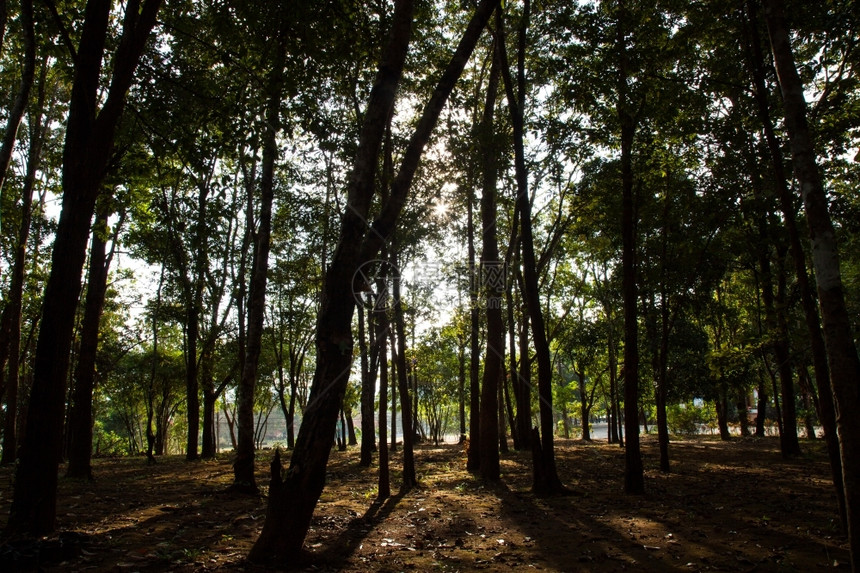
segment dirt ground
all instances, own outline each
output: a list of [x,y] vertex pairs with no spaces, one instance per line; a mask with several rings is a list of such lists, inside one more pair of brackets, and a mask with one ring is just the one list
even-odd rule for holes
[[[823,442],[803,442],[804,456],[787,461],[780,457],[777,438],[741,439],[724,444],[711,437],[672,442],[673,473],[659,473],[656,443],[651,436],[643,438],[647,493],[643,496],[622,495],[623,453],[616,445],[562,440],[556,443],[560,477],[575,495],[539,499],[530,492],[530,454],[513,452],[503,455],[501,484],[487,486],[466,471],[462,446],[420,446],[415,453],[421,487],[376,505],[376,468],[359,468],[357,450],[332,453],[327,484],[306,542],[307,560],[298,569],[306,571],[600,571],[804,571],[837,567],[850,569],[846,539],[839,527]],[[181,457],[168,457],[151,467],[141,458],[96,460],[94,483],[60,479],[58,533],[35,543],[0,542],[0,570],[85,571],[265,571],[243,561],[264,520],[265,496],[245,497],[224,493],[233,475],[227,455],[213,461],[185,462]],[[12,471],[0,468],[0,526],[8,516]],[[258,484],[267,484],[268,451],[260,458]],[[397,492],[399,452],[393,454],[392,490]]]

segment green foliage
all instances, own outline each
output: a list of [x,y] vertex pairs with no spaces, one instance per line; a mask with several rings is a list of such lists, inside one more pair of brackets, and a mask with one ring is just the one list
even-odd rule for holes
[[112,457],[128,455],[133,453],[129,446],[128,440],[116,432],[105,428],[105,423],[101,420],[96,420],[93,429],[93,457]]
[[670,432],[677,435],[688,436],[692,436],[698,434],[703,427],[713,427],[716,423],[716,412],[712,403],[708,402],[697,405],[693,402],[667,405],[667,424]]

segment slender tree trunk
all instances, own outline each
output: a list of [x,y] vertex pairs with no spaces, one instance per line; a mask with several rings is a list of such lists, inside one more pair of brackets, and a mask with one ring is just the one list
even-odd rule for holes
[[[33,382],[29,404],[38,406],[27,409],[25,434],[21,449],[7,530],[12,533],[46,534],[55,528],[58,465],[61,455],[66,385],[76,306],[80,295],[82,274],[91,219],[111,153],[115,132],[136,67],[154,24],[161,0],[127,1],[120,41],[113,59],[114,64],[109,89],[103,100],[99,97],[103,82],[101,68],[112,2],[105,0],[90,0],[86,6],[75,67],[63,156],[63,200],[52,256],[51,272],[44,291],[41,324],[36,350]],[[104,102],[97,116],[93,113],[99,101]]]
[[199,314],[199,308],[195,301],[198,297],[191,297],[186,315],[186,400],[187,422],[186,451],[186,460],[191,461],[198,459],[198,443],[200,406],[199,401],[198,364]]
[[258,367],[262,346],[262,336],[265,313],[265,301],[270,245],[272,210],[274,199],[274,173],[277,154],[277,136],[280,129],[280,113],[285,51],[285,15],[280,13],[277,45],[269,79],[265,136],[262,161],[259,226],[256,235],[249,292],[248,311],[248,328],[245,359],[237,391],[237,450],[233,466],[234,480],[231,489],[238,492],[257,493],[257,487],[254,475],[255,455],[253,423],[254,400]]
[[480,271],[476,262],[474,212],[474,201],[473,192],[470,186],[468,191],[467,206],[467,253],[470,276],[469,286],[470,312],[470,356],[469,379],[470,412],[469,417],[469,445],[467,451],[467,471],[476,472],[480,467],[479,449],[480,445],[480,384],[479,375],[480,369],[479,326],[480,316],[478,298],[478,293],[480,282]]
[[661,295],[661,312],[659,347],[657,355],[657,386],[655,390],[655,394],[658,440],[660,455],[660,470],[665,473],[670,472],[669,444],[669,437],[667,411],[668,381],[668,360],[670,325],[668,296],[664,291]]
[[811,393],[812,389],[807,368],[804,364],[798,368],[798,379],[804,411],[803,420],[805,432],[808,439],[816,439],[816,434],[814,424],[814,419],[813,414],[817,409],[813,407],[813,399]]
[[619,53],[618,78],[618,99],[617,112],[621,124],[622,242],[622,293],[624,312],[624,428],[626,436],[624,491],[629,494],[644,494],[644,473],[641,456],[638,419],[639,373],[637,290],[636,278],[637,274],[636,254],[637,250],[637,220],[634,193],[632,161],[632,148],[636,125],[627,96],[628,55],[623,25],[626,17],[625,0],[618,0],[619,11],[617,27],[617,46]]
[[459,439],[459,443],[464,443],[467,437],[466,430],[466,411],[465,407],[466,401],[466,376],[465,333],[458,334],[460,343],[458,349],[458,411],[460,435]]
[[540,472],[535,468],[535,476],[542,475],[542,481],[535,480],[536,489],[541,493],[559,493],[565,490],[557,473],[554,449],[554,414],[552,406],[552,361],[540,299],[537,261],[535,253],[531,216],[531,207],[524,151],[524,124],[525,86],[524,65],[526,32],[529,20],[530,4],[528,0],[524,4],[523,18],[518,37],[518,60],[517,91],[516,95],[508,66],[501,16],[498,25],[501,40],[497,46],[513,128],[517,190],[516,202],[520,216],[520,228],[524,286],[524,297],[529,318],[538,366],[538,385],[541,447],[539,460],[543,467]]
[[797,422],[796,395],[789,343],[790,339],[786,314],[787,310],[786,293],[787,288],[785,271],[784,267],[785,247],[778,247],[777,271],[777,292],[774,301],[776,306],[775,313],[777,330],[776,351],[782,399],[783,434],[781,436],[782,454],[787,457],[800,455],[801,451],[798,439]]
[[410,37],[413,5],[410,0],[401,0],[395,6],[390,43],[385,51],[366,111],[353,170],[347,185],[347,206],[341,219],[340,239],[325,277],[317,326],[317,366],[302,424],[285,478],[273,476],[263,531],[248,556],[251,561],[272,560],[282,563],[297,557],[310,525],[311,517],[324,485],[326,468],[338,411],[342,403],[351,367],[353,350],[352,319],[355,302],[354,281],[361,265],[374,259],[397,225],[398,218],[407,198],[420,158],[447,99],[466,64],[498,0],[481,0],[458,46],[441,77],[404,152],[399,172],[392,183],[390,199],[383,204],[368,233],[367,216],[372,197],[376,165],[387,118],[391,116],[395,91],[402,71]]
[[766,412],[768,404],[767,389],[763,377],[758,385],[757,410],[755,424],[755,437],[765,437],[765,430]]
[[371,370],[371,366],[368,354],[367,334],[365,330],[365,310],[360,306],[358,310],[358,331],[362,380],[360,400],[361,420],[361,433],[360,466],[369,467],[372,462],[372,452],[376,449],[375,442],[374,406],[375,392],[375,374]]
[[[509,452],[507,437],[507,425],[505,409],[506,381],[506,374],[504,364],[501,365],[497,389],[498,394],[497,397],[498,411],[497,415],[498,423],[498,446],[500,453],[505,453]],[[504,335],[502,339],[504,343]]]
[[586,397],[586,386],[583,372],[579,377],[578,384],[580,395],[581,408],[580,409],[582,434],[582,440],[590,442],[592,440],[590,432],[589,413],[589,406]]
[[724,384],[720,384],[718,392],[718,397],[716,401],[716,406],[718,421],[718,426],[721,440],[726,441],[730,440],[731,437],[728,426],[728,401],[727,390]]
[[202,459],[213,459],[216,453],[215,434],[215,408],[217,399],[211,351],[207,340],[201,355],[201,365],[200,378],[203,401],[203,410],[200,455]]
[[75,370],[74,387],[69,412],[69,456],[66,476],[80,478],[92,479],[91,461],[93,428],[92,398],[95,385],[95,371],[100,323],[105,300],[109,261],[106,248],[106,237],[108,217],[108,207],[102,207],[97,215],[91,243],[87,291],[85,299],[85,307],[80,336],[80,348],[78,362]]
[[398,385],[396,368],[397,354],[397,349],[393,330],[389,326],[389,337],[391,348],[391,376],[390,374],[391,386],[390,390],[391,398],[391,416],[390,421],[391,423],[390,452],[397,452],[397,414],[398,410],[397,399],[397,395]]
[[752,0],[747,0],[747,18],[750,30],[748,57],[751,61],[755,97],[758,105],[758,115],[764,127],[764,131],[771,157],[783,219],[789,238],[789,244],[793,261],[812,352],[815,377],[820,389],[820,402],[819,417],[824,431],[834,484],[837,494],[838,508],[843,528],[847,532],[847,520],[843,487],[841,463],[836,425],[833,394],[831,387],[827,354],[818,311],[807,271],[806,255],[803,250],[797,223],[793,197],[790,191],[784,165],[782,146],[777,137],[771,116],[764,70],[764,60],[758,32],[755,4]]
[[8,301],[4,309],[3,334],[0,338],[9,342],[0,346],[8,352],[6,360],[0,360],[0,376],[5,362],[8,366],[5,397],[6,407],[3,434],[3,451],[0,465],[9,465],[15,461],[17,454],[17,443],[19,420],[18,411],[21,352],[21,330],[23,291],[26,264],[27,248],[32,217],[32,204],[37,172],[41,161],[41,153],[48,121],[44,120],[44,114],[47,67],[47,61],[43,61],[40,76],[37,107],[31,114],[29,136],[30,140],[26,171],[21,200],[21,211],[14,262],[11,272]]
[[804,88],[796,69],[782,0],[764,0],[765,14],[775,64],[785,107],[786,125],[791,145],[793,164],[803,199],[810,235],[819,302],[830,371],[841,457],[849,540],[854,570],[860,569],[860,467],[860,418],[855,413],[860,410],[860,361],[852,335],[851,324],[845,303],[835,234],[827,207],[827,198],[818,167],[807,121]]
[[345,411],[346,422],[348,439],[347,441],[348,445],[353,446],[358,444],[353,418],[353,414],[351,409]]
[[[401,419],[403,438],[403,456],[402,491],[407,491],[418,485],[416,474],[413,447],[413,442],[415,434],[411,400],[408,388],[408,377],[406,355],[405,321],[400,289],[400,278],[398,275],[393,282],[393,296],[395,331],[399,349],[396,358],[397,379],[400,396]],[[395,272],[399,273],[398,260],[396,250],[392,254],[392,266]]]
[[615,332],[614,326],[610,323],[607,343],[608,349],[609,377],[609,385],[610,389],[608,415],[608,443],[619,443],[618,418],[618,385],[617,350]]
[[748,415],[748,410],[746,400],[746,395],[744,390],[739,390],[736,405],[738,412],[741,435],[743,437],[749,437],[750,435]]
[[504,284],[503,266],[499,259],[497,231],[496,194],[498,164],[497,159],[499,151],[495,144],[494,129],[494,112],[499,80],[498,58],[493,58],[488,84],[484,109],[480,127],[480,147],[483,158],[482,173],[481,220],[482,250],[480,259],[482,296],[486,302],[485,309],[487,324],[486,345],[483,374],[481,383],[479,460],[481,477],[489,482],[500,479],[500,465],[498,441],[498,386],[504,358],[504,328],[501,305]]
[[521,449],[531,449],[531,439],[533,434],[532,413],[532,378],[529,339],[528,335],[530,324],[528,312],[524,307],[521,312],[521,321],[519,337],[519,348],[520,356],[517,383],[520,388],[520,392],[517,399],[517,422],[521,438]]
[[[375,318],[376,330],[376,341],[379,346],[378,351],[379,379],[380,383],[378,421],[379,433],[379,442],[378,446],[379,460],[377,495],[377,501],[381,501],[390,497],[390,482],[388,432],[387,414],[388,387],[387,331],[389,326],[384,303],[381,310],[377,308],[377,314]],[[378,297],[384,296],[384,285],[380,285]]]
[[[21,0],[21,23],[23,30],[23,46],[24,58],[21,81],[18,92],[12,106],[8,112],[6,127],[0,149],[0,191],[2,191],[8,172],[19,127],[24,116],[30,97],[30,92],[34,83],[36,66],[36,54],[33,4],[32,0]],[[5,2],[3,9],[5,27]]]
[[[515,239],[509,243],[509,254],[506,258],[507,279],[506,286],[507,321],[509,377],[512,384],[514,399],[518,403],[520,388],[518,379],[516,337],[516,324],[514,308],[514,283],[510,274],[512,256],[509,255],[516,248],[513,244],[517,240]],[[508,398],[508,407],[514,450],[522,450],[519,423],[519,416],[513,415],[513,408]]]

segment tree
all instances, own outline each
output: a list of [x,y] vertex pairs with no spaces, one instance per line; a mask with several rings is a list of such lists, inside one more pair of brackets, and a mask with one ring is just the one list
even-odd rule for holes
[[122,220],[113,233],[111,251],[107,253],[107,223],[110,212],[110,205],[106,201],[98,210],[92,238],[84,314],[81,327],[79,356],[75,371],[71,403],[69,407],[69,444],[67,477],[74,477],[92,479],[91,459],[93,422],[92,408],[95,379],[96,355],[98,346],[99,328],[104,307],[109,267],[115,251],[117,236]]
[[308,530],[312,513],[324,485],[325,469],[352,359],[352,317],[355,301],[350,288],[359,265],[372,259],[395,227],[425,145],[443,107],[497,2],[486,0],[479,4],[459,45],[428,104],[403,156],[400,170],[393,182],[389,201],[384,204],[369,233],[365,221],[373,194],[376,164],[387,118],[392,114],[395,90],[400,78],[408,49],[413,9],[412,2],[402,1],[396,4],[389,42],[385,50],[365,115],[353,170],[347,188],[348,207],[342,216],[340,238],[331,264],[327,270],[317,325],[317,366],[309,400],[286,476],[282,478],[280,467],[273,468],[267,514],[262,533],[249,554],[251,560],[287,561],[296,557]]
[[[552,405],[552,369],[551,356],[538,287],[538,264],[535,254],[531,215],[531,207],[524,153],[524,122],[522,109],[525,104],[525,75],[523,63],[530,9],[530,2],[526,0],[519,35],[519,58],[516,95],[511,79],[502,34],[498,49],[505,80],[505,89],[513,127],[517,189],[516,202],[520,220],[520,243],[522,252],[524,296],[538,364],[538,384],[541,444],[531,443],[538,465],[534,469],[534,490],[543,493],[560,493],[564,491],[556,469],[553,438],[554,434],[554,423]],[[500,17],[499,30],[503,30]]]
[[155,21],[162,0],[132,0],[126,4],[106,97],[100,93],[102,64],[105,54],[112,3],[105,0],[89,0],[85,10],[80,42],[74,60],[74,78],[63,157],[63,198],[61,215],[53,250],[51,272],[45,289],[40,332],[36,349],[36,362],[25,436],[22,446],[7,529],[11,532],[39,535],[52,531],[55,525],[58,465],[61,453],[65,390],[75,310],[81,286],[81,276],[92,215],[110,155],[115,132],[123,111],[125,98],[134,78],[134,73]]
[[[20,219],[16,240],[14,261],[12,265],[7,304],[4,309],[8,319],[8,331],[4,325],[3,332],[9,337],[1,342],[0,355],[4,351],[8,352],[6,388],[5,396],[6,410],[3,432],[3,453],[0,462],[4,465],[13,463],[17,455],[17,440],[19,420],[18,409],[21,357],[21,340],[27,247],[31,234],[34,210],[33,199],[38,171],[42,162],[43,147],[49,136],[50,125],[58,110],[55,80],[49,76],[47,58],[43,58],[40,66],[36,102],[30,107],[28,123],[28,136],[29,142],[25,172],[21,193]],[[2,378],[3,363],[0,359],[0,378]]]
[[[392,289],[394,322],[394,332],[398,348],[396,359],[397,384],[400,397],[402,430],[403,438],[403,470],[402,475],[404,492],[418,485],[415,468],[413,448],[413,442],[415,438],[415,421],[413,417],[412,404],[409,389],[409,384],[407,366],[407,353],[403,302],[401,298],[401,276],[399,276],[398,258],[394,248],[391,258],[391,265],[395,273]],[[417,395],[413,398],[417,400]]]
[[[499,257],[496,197],[500,152],[496,143],[494,114],[500,75],[499,58],[494,54],[486,90],[486,97],[483,114],[479,128],[479,147],[483,159],[480,209],[482,246],[480,261],[480,281],[487,325],[483,375],[481,381],[478,452],[479,471],[482,478],[488,481],[497,481],[500,477],[498,410],[498,387],[504,375],[504,329],[501,306],[504,283],[502,279],[504,268]],[[494,43],[492,54],[496,50]]]
[[824,430],[843,527],[847,530],[847,523],[840,457],[832,390],[829,383],[830,377],[825,344],[821,328],[820,320],[808,274],[806,254],[803,250],[796,220],[794,201],[788,185],[788,178],[785,172],[784,155],[773,124],[764,72],[764,58],[757,24],[755,3],[750,0],[746,3],[745,35],[746,53],[759,117],[771,156],[772,167],[779,200],[789,238],[789,243],[806,323],[809,333],[815,377],[819,381],[820,397],[819,416]]
[[[6,127],[0,148],[0,191],[2,191],[10,165],[14,146],[20,125],[25,113],[35,78],[36,66],[36,44],[33,7],[33,0],[22,0],[20,17],[23,35],[23,50],[24,54],[20,86],[13,105],[8,115]],[[5,3],[4,1],[3,14],[3,26],[5,29]],[[0,34],[0,43],[2,43],[2,34]]]
[[281,105],[287,30],[286,14],[278,10],[277,19],[276,45],[269,75],[267,89],[266,124],[264,139],[259,222],[255,241],[248,306],[248,328],[246,353],[237,393],[238,405],[237,416],[238,428],[236,458],[234,462],[234,481],[231,488],[238,491],[257,492],[254,474],[253,406],[265,311],[265,298],[269,259],[272,212],[275,183],[275,165],[277,157],[277,139],[281,123]]
[[831,219],[827,207],[827,200],[808,124],[804,88],[796,67],[783,5],[780,0],[764,0],[765,17],[785,108],[785,119],[791,146],[793,165],[803,199],[812,248],[814,266],[836,412],[836,420],[839,436],[849,538],[853,568],[860,568],[860,496],[855,495],[860,489],[860,421],[853,414],[860,405],[860,361],[854,341],[845,303],[839,260],[839,254]]

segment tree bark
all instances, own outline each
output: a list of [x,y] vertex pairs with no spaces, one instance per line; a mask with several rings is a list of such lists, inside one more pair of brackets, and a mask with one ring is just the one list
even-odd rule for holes
[[26,421],[26,429],[16,473],[14,492],[7,529],[11,533],[46,534],[55,528],[58,463],[61,455],[66,383],[76,307],[81,288],[81,279],[91,218],[111,154],[115,132],[135,70],[154,24],[162,0],[127,1],[109,88],[101,110],[95,115],[102,81],[101,70],[112,2],[105,0],[90,0],[86,7],[75,67],[63,155],[63,201],[52,256],[51,272],[44,291],[41,324],[36,350],[33,382]]
[[793,163],[804,204],[810,236],[819,302],[830,371],[841,457],[849,540],[854,569],[860,569],[860,467],[860,417],[855,415],[860,407],[860,361],[852,335],[851,324],[845,303],[836,237],[827,207],[827,198],[817,163],[807,119],[803,85],[797,72],[790,42],[782,0],[764,0],[765,15],[785,109],[785,119],[791,145]]

